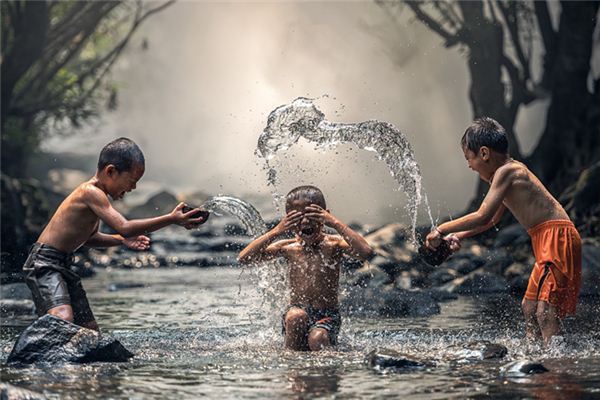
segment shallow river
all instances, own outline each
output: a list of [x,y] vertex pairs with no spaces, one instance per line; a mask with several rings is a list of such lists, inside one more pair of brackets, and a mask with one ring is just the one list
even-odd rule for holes
[[[428,318],[370,318],[344,315],[338,349],[311,354],[283,350],[279,316],[267,315],[246,273],[227,268],[160,269],[99,271],[96,276],[83,281],[93,309],[102,329],[113,334],[137,356],[129,362],[18,368],[7,367],[5,361],[16,337],[29,321],[3,321],[0,339],[2,381],[43,393],[50,398],[80,399],[215,398],[378,398],[428,399],[465,398],[516,398],[573,399],[600,398],[600,340],[598,307],[585,303],[578,309],[578,319],[566,323],[573,334],[564,342],[545,350],[522,342],[522,319],[518,313],[518,301],[510,297],[461,298],[442,304],[441,314]],[[378,347],[396,350],[433,363],[430,368],[403,373],[382,373],[369,369],[364,362],[366,353]],[[510,350],[505,360],[483,361],[470,358],[459,346],[469,341],[483,339],[503,344]],[[551,372],[518,379],[501,377],[499,370],[507,362],[524,358],[541,360]],[[143,287],[108,291],[112,283],[143,282]]]

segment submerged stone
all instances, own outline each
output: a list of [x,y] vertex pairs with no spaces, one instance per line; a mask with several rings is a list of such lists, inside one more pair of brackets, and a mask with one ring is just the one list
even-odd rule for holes
[[507,348],[500,344],[494,343],[487,341],[475,341],[468,343],[464,348],[470,350],[477,352],[480,359],[496,359],[503,358],[508,352]]
[[119,341],[109,335],[103,334],[96,331],[84,328],[59,318],[46,314],[35,321],[21,333],[6,361],[10,364],[27,364],[40,362],[51,363],[69,362],[84,363],[99,361],[112,362],[123,362],[134,356]]
[[548,372],[549,370],[542,365],[541,363],[529,360],[520,360],[509,363],[501,368],[501,374],[508,377],[520,377],[535,374]]
[[15,400],[44,400],[48,398],[45,395],[5,383],[0,383],[0,399]]
[[384,349],[370,351],[370,353],[366,356],[366,362],[369,367],[378,370],[407,370],[420,368],[424,368],[429,365],[405,355],[392,350]]

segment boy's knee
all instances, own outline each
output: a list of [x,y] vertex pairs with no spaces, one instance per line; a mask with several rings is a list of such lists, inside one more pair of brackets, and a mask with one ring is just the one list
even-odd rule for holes
[[292,329],[302,327],[307,325],[309,321],[308,315],[304,310],[295,307],[291,309],[286,313],[285,320],[285,325],[287,329]]
[[320,328],[316,328],[311,331],[309,335],[308,340],[309,347],[311,351],[317,351],[322,349],[331,345],[328,332],[324,329]]
[[74,321],[74,317],[72,307],[69,305],[62,305],[50,309],[47,313],[54,316],[62,319],[72,323]]

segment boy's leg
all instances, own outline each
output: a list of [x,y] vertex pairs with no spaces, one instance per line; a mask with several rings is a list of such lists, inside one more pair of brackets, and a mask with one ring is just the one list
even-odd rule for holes
[[540,331],[536,317],[538,302],[533,300],[529,300],[524,298],[522,302],[522,309],[524,316],[525,321],[526,339],[531,340],[537,340],[540,336]]
[[318,351],[328,347],[333,346],[330,340],[328,331],[323,328],[313,328],[310,332],[308,338],[308,346],[311,351]]
[[83,287],[79,276],[74,274],[69,277],[69,291],[71,298],[71,303],[73,308],[74,318],[74,323],[83,327],[94,330],[99,331],[98,325],[93,314],[87,298],[87,295]]
[[545,344],[548,345],[552,337],[561,334],[562,329],[562,325],[558,309],[554,306],[545,301],[539,301],[537,305],[536,316],[541,332]]
[[308,314],[302,309],[298,307],[292,307],[287,312],[284,318],[285,340],[285,346],[293,350],[305,350],[306,333],[308,328],[309,320]]
[[64,305],[57,306],[52,308],[47,311],[47,314],[49,314],[67,321],[73,323],[74,319],[73,312],[71,305],[66,304]]

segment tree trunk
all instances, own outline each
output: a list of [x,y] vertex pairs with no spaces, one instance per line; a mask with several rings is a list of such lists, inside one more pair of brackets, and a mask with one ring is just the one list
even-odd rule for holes
[[[464,18],[464,26],[460,33],[464,39],[469,49],[468,60],[468,67],[471,79],[469,90],[469,97],[472,105],[474,118],[485,116],[493,117],[506,129],[509,145],[509,151],[514,158],[520,159],[521,155],[518,143],[514,133],[515,116],[511,115],[505,101],[505,88],[502,82],[502,59],[504,44],[504,36],[502,26],[486,18],[483,13],[483,3],[477,2],[458,2]],[[476,193],[469,205],[467,212],[478,208],[487,190],[487,184],[479,180]]]
[[[561,2],[562,10],[559,27],[551,91],[552,97],[547,115],[546,124],[542,137],[529,159],[530,165],[534,171],[557,197],[568,185],[574,181],[582,170],[598,159],[600,150],[599,128],[597,124],[600,107],[597,100],[598,96],[590,93],[587,86],[593,42],[593,33],[596,25],[599,2]],[[596,82],[596,92],[600,85]]]

